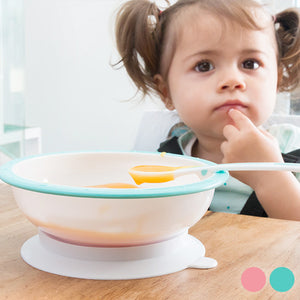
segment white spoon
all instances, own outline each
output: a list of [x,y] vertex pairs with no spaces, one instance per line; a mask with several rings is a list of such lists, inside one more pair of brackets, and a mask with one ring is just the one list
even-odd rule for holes
[[193,173],[198,175],[201,178],[207,174],[224,171],[285,171],[300,172],[300,164],[292,163],[283,163],[261,162],[254,162],[250,163],[234,163],[210,165],[203,166],[199,167],[191,166],[187,166],[173,167],[169,166],[147,165],[142,165],[136,166],[130,169],[129,173],[134,180],[137,184],[148,183],[160,183],[169,181],[173,180],[177,177]]

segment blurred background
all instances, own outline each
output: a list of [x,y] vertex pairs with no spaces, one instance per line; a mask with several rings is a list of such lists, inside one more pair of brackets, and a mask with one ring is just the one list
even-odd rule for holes
[[[38,153],[84,150],[132,150],[141,119],[145,111],[163,109],[159,99],[153,98],[140,101],[135,88],[129,79],[124,69],[117,70],[111,67],[111,63],[116,63],[119,58],[115,48],[113,31],[114,23],[114,13],[122,1],[115,0],[1,0],[0,13],[1,20],[0,32],[0,160]],[[279,95],[276,113],[285,114],[300,114],[300,89],[294,93]],[[272,1],[263,1],[273,13],[291,6],[300,6],[300,1],[290,0],[276,0]],[[164,1],[155,1],[160,4]]]

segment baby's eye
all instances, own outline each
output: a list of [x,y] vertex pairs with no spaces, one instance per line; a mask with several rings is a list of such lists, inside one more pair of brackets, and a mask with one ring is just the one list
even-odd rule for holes
[[260,63],[256,60],[252,59],[247,59],[249,60],[245,60],[242,64],[242,67],[246,69],[249,69],[254,70],[259,68],[260,67]]
[[197,64],[195,67],[195,71],[200,72],[206,72],[210,71],[214,69],[214,66],[208,61],[202,61],[198,63]]

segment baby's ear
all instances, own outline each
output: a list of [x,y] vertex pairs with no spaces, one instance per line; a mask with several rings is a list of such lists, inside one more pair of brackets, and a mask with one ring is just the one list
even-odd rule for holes
[[173,105],[170,95],[167,83],[166,82],[160,74],[156,74],[153,79],[157,87],[157,90],[162,101],[165,105],[166,108],[170,110],[174,110],[175,108]]

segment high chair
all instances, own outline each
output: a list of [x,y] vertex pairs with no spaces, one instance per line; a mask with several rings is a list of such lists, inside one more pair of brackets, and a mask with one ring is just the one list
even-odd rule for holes
[[[166,140],[170,131],[171,127],[180,122],[181,122],[180,118],[175,110],[174,111],[164,110],[149,110],[144,113],[140,123],[135,141],[133,150],[138,151],[156,151],[159,147],[160,143]],[[288,123],[300,127],[300,115],[287,115],[273,114],[267,122],[265,126],[269,126],[278,123]]]

